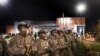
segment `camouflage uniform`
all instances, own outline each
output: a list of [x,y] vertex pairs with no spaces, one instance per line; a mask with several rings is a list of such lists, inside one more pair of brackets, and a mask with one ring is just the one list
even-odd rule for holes
[[7,44],[5,40],[0,36],[0,56],[8,56],[7,53]]
[[8,48],[9,54],[11,56],[29,56],[34,55],[34,52],[37,51],[37,47],[35,41],[35,39],[34,41],[32,37],[34,37],[28,33],[31,33],[27,31],[29,31],[29,27],[30,27],[27,23],[23,22],[20,22],[19,26],[18,24],[18,30],[21,32],[13,37],[12,38],[10,41],[9,46],[9,50]]
[[49,47],[50,47],[49,43],[47,39],[46,31],[42,30],[41,30],[38,32],[39,38],[36,42],[37,42],[38,52],[38,56],[49,56]]
[[71,36],[67,34],[66,33],[65,38],[66,42],[68,43],[68,47],[66,49],[67,53],[68,51],[67,56],[73,56],[72,49],[72,45]]
[[32,38],[32,37],[28,35],[24,36],[23,36],[19,34],[15,36],[11,39],[11,41],[9,45],[9,50],[10,56],[32,56],[30,55],[34,54],[35,51],[37,51],[37,46],[36,48],[35,42]]
[[51,46],[52,50],[51,52],[51,56],[61,56],[59,55],[60,53],[59,48],[59,44],[58,37],[52,36],[49,37],[49,42]]
[[69,38],[67,37],[64,31],[59,31],[59,35],[60,35],[59,39],[59,43],[61,47],[60,55],[61,54],[60,56],[72,56],[71,48],[69,47],[71,47]]
[[58,30],[54,29],[51,31],[51,34],[49,38],[49,42],[51,46],[51,51],[52,49],[51,53],[51,56],[60,56],[60,50],[59,39],[58,41],[59,35]]
[[76,41],[75,37],[71,34],[67,34],[66,37],[68,39],[69,39],[68,43],[69,41],[69,46],[72,48],[70,48],[73,55],[76,55]]
[[60,56],[64,56],[65,55],[66,56],[66,53],[64,52],[68,52],[64,49],[68,47],[68,46],[65,40],[64,36],[60,36],[58,39],[60,47],[59,46],[60,50]]
[[76,38],[72,35],[71,36],[71,41],[73,54],[74,56],[75,54],[77,56],[78,52],[77,54],[77,49],[75,49],[79,46],[77,46],[77,42]]
[[41,56],[49,56],[49,52],[48,48],[49,50],[49,45],[48,40],[38,39],[40,40],[37,40],[38,51],[38,55]]

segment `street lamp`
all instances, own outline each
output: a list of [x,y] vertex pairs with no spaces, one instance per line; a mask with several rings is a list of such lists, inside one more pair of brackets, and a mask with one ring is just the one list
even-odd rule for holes
[[80,13],[84,13],[86,10],[86,6],[87,8],[86,3],[80,3],[78,4],[77,4],[75,8],[76,8],[76,12]]
[[0,0],[0,6],[6,6],[9,2],[9,0]]

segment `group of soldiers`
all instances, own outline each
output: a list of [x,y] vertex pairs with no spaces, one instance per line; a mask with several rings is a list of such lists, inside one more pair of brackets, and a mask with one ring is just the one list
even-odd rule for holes
[[18,27],[19,33],[14,36],[13,35],[8,45],[5,40],[1,37],[0,38],[0,56],[75,56],[76,48],[76,42],[77,42],[75,37],[73,33],[71,32],[73,31],[68,30],[70,31],[64,31],[55,29],[51,30],[50,34],[51,35],[47,36],[47,32],[43,30],[40,30],[38,33],[39,39],[36,39],[32,33],[32,27],[26,23],[24,22],[20,22],[22,23],[19,23]]

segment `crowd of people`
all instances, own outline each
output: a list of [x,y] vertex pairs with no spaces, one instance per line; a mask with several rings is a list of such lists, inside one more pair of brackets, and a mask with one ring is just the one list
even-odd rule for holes
[[[0,40],[0,56],[81,56],[76,54],[78,54],[77,51],[77,50],[79,46],[77,44],[77,39],[75,33],[74,33],[70,30],[66,30],[64,31],[55,29],[51,30],[49,35],[46,34],[48,33],[44,30],[40,30],[38,33],[38,38],[39,36],[38,40],[35,35],[31,34],[34,32],[32,32],[32,28],[30,24],[29,26],[28,24],[24,22],[20,22],[18,26],[19,33],[15,35],[9,36],[11,37],[7,36],[6,38],[1,38],[3,37],[1,35]],[[9,40],[4,40],[7,39],[7,38],[10,38],[10,40],[8,39]]]

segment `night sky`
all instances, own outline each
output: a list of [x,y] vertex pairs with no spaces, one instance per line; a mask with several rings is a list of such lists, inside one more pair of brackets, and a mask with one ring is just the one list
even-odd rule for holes
[[[8,24],[12,24],[14,21],[19,20],[29,20],[27,19],[37,21],[42,21],[46,20],[45,21],[49,20],[53,21],[51,20],[56,20],[57,17],[61,17],[63,12],[65,15],[65,16],[69,17],[73,17],[82,16],[86,17],[86,19],[87,27],[91,26],[93,22],[97,23],[95,21],[100,18],[100,0],[87,0],[89,1],[85,0],[10,0],[9,5],[8,5],[5,7],[0,7],[0,29],[1,27],[0,31],[4,31],[1,29],[4,29],[4,26]],[[85,2],[87,5],[87,11],[83,14],[79,15],[79,14],[75,12],[75,5],[79,2]]]

